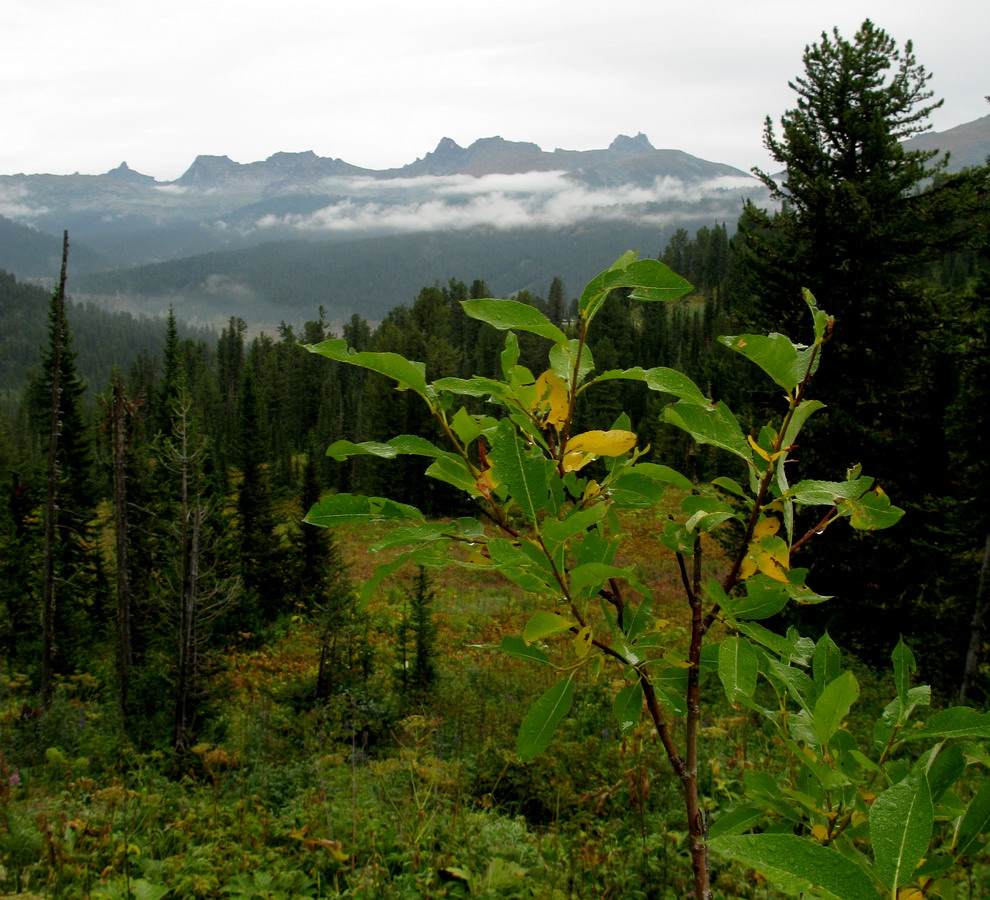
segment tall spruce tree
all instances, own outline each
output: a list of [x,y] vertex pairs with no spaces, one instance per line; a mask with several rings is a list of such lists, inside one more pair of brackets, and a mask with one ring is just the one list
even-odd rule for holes
[[262,427],[254,366],[245,365],[238,403],[238,459],[241,475],[237,501],[240,573],[251,609],[247,611],[255,627],[270,623],[283,611],[286,586],[283,574],[283,556],[276,530],[277,523],[267,463],[269,458],[270,442]]
[[99,561],[91,546],[89,522],[95,510],[96,496],[92,473],[91,438],[83,414],[86,385],[77,377],[66,313],[66,286],[69,240],[65,232],[60,282],[52,294],[49,317],[49,343],[42,353],[41,374],[31,383],[28,396],[37,428],[47,452],[43,548],[41,663],[41,702],[46,709],[52,701],[55,673],[68,671],[78,660],[80,650],[99,634],[102,613],[98,588]]
[[772,324],[799,339],[805,316],[800,288],[808,287],[837,322],[828,361],[816,378],[817,392],[830,409],[804,434],[803,469],[815,478],[860,463],[911,512],[899,532],[874,543],[866,559],[861,545],[849,539],[813,561],[821,591],[843,597],[850,605],[830,604],[830,627],[858,630],[865,644],[891,639],[914,622],[928,635],[935,619],[947,640],[953,617],[941,592],[946,547],[939,547],[940,511],[933,499],[949,489],[949,459],[944,435],[947,403],[955,387],[951,351],[939,335],[947,314],[921,280],[927,264],[970,240],[987,184],[986,169],[947,176],[937,151],[910,151],[901,141],[927,129],[929,115],[940,106],[928,88],[930,76],[916,60],[910,41],[899,50],[893,39],[867,19],[850,42],[835,30],[804,50],[804,74],[791,82],[798,104],[782,116],[780,137],[769,117],[765,129],[765,146],[784,170],[780,180],[755,170],[780,208],[773,213],[748,202],[739,223],[740,264],[752,296],[756,329]]
[[840,334],[862,341],[861,329],[868,326],[906,272],[922,257],[930,258],[937,245],[930,226],[937,213],[945,213],[940,197],[921,197],[920,186],[944,167],[945,161],[936,162],[937,151],[907,151],[900,142],[927,129],[929,116],[942,102],[931,102],[930,75],[916,61],[910,41],[901,52],[889,36],[867,19],[850,42],[836,31],[804,50],[805,73],[788,84],[797,94],[797,106],[782,116],[780,138],[769,116],[764,128],[764,146],[784,169],[781,182],[762,170],[753,170],[782,208],[772,214],[748,201],[739,224],[746,271],[760,298],[765,317],[791,333],[805,326],[800,289],[807,286],[840,322]]

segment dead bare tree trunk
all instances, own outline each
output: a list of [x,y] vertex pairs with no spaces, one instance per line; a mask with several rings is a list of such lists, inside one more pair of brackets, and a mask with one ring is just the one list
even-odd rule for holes
[[203,510],[198,501],[184,511],[182,535],[183,547],[182,560],[177,683],[174,725],[174,748],[180,752],[188,748],[191,725],[193,694],[197,666],[196,651],[197,635],[196,624],[200,555],[200,538]]
[[173,459],[178,468],[180,492],[179,501],[179,521],[180,569],[179,573],[177,670],[174,718],[174,746],[179,752],[187,748],[191,711],[191,693],[195,670],[194,643],[199,551],[199,529],[201,518],[199,503],[191,503],[191,477],[197,449],[190,447],[188,413],[188,406],[184,397],[180,398],[173,427],[175,440]]
[[133,663],[131,624],[132,597],[130,584],[129,551],[130,536],[128,519],[127,476],[127,446],[129,410],[120,373],[114,373],[111,413],[114,501],[117,603],[118,669],[119,688],[118,701],[122,729],[126,730],[131,670]]
[[238,584],[234,579],[218,577],[211,564],[212,547],[209,540],[207,524],[214,508],[206,497],[202,466],[204,447],[195,437],[189,413],[191,405],[181,388],[173,412],[172,436],[166,444],[164,462],[178,477],[178,503],[175,533],[178,555],[173,609],[175,618],[176,662],[174,692],[173,745],[176,752],[184,752],[191,745],[196,704],[201,690],[200,682],[204,650],[208,640],[210,624],[234,599],[238,591]]
[[970,632],[970,640],[965,662],[964,671],[958,697],[959,705],[965,705],[967,696],[978,669],[984,638],[985,623],[990,602],[990,533],[988,533],[984,547]]
[[62,363],[65,325],[65,293],[69,242],[67,230],[63,235],[63,249],[59,284],[53,296],[54,308],[52,341],[51,402],[45,514],[44,521],[43,554],[44,563],[42,597],[42,650],[40,696],[42,709],[50,709],[54,692],[54,668],[56,641],[55,619],[57,606],[55,555],[58,522],[59,442],[61,426]]

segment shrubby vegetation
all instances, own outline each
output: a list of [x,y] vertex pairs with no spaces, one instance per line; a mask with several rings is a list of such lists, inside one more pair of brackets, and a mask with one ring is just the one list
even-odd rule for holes
[[[884,61],[894,61],[900,92],[924,112],[927,75],[868,22],[851,44],[835,35],[808,49],[798,108],[767,141],[791,173],[778,214],[747,209],[735,235],[722,224],[672,235],[662,260],[696,287],[679,301],[641,303],[622,273],[658,262],[625,260],[574,301],[562,280],[512,299],[510,320],[492,318],[483,282],[434,284],[374,325],[358,317],[334,328],[323,310],[305,324],[250,338],[247,322],[233,317],[218,339],[187,331],[171,316],[145,352],[113,351],[87,336],[83,309],[58,304],[5,276],[3,309],[50,322],[49,338],[25,387],[11,375],[0,436],[0,477],[7,488],[0,520],[0,890],[60,897],[258,896],[682,896],[696,888],[699,821],[682,810],[683,771],[666,756],[655,716],[632,725],[638,675],[594,675],[595,641],[646,641],[661,717],[678,741],[689,739],[674,720],[694,721],[702,821],[722,855],[709,889],[719,896],[767,896],[750,864],[785,891],[808,889],[767,868],[766,852],[740,832],[757,825],[763,833],[853,861],[872,885],[934,897],[986,894],[985,713],[940,713],[959,692],[976,708],[986,703],[986,585],[978,577],[989,530],[985,455],[987,299],[986,169],[950,177],[901,156],[895,137],[922,121],[900,106],[874,118],[847,114],[849,159],[824,144],[816,111],[862,63],[864,100],[885,98]],[[503,474],[513,426],[487,399],[525,396],[515,424],[559,467],[568,442],[556,430],[614,437],[570,449],[588,465],[547,477],[546,503],[595,519],[559,540],[608,546],[604,530],[626,535],[606,581],[599,621],[586,632],[567,605],[554,611],[579,632],[558,657],[534,624],[535,601],[495,578],[492,560],[526,589],[547,583],[518,533],[544,523]],[[310,506],[360,494],[418,507],[436,537],[490,500],[508,511],[497,553],[463,558],[473,577],[427,571],[408,582],[397,572],[364,604],[373,576],[366,545],[391,542],[376,524],[318,529],[300,523]],[[805,389],[760,357],[772,380],[717,338],[787,328],[771,345],[808,361],[791,341],[824,341],[829,328],[788,311],[806,285],[837,321],[809,395],[829,407],[809,415],[792,450],[778,410]],[[788,484],[830,482],[828,502],[867,523],[885,501],[850,468],[859,462],[906,514],[896,527],[859,537],[830,523],[821,539],[788,524]],[[371,366],[334,365],[299,348],[301,341],[348,361],[415,360],[416,385],[399,392]],[[526,711],[573,689],[549,755],[540,755]],[[695,658],[690,629],[674,629],[685,589],[719,647]],[[693,418],[718,397],[736,416],[728,449]],[[757,585],[777,601],[771,639],[738,609]],[[654,370],[678,370],[695,385],[674,402],[642,382]],[[399,451],[443,444],[437,413],[465,450],[458,470],[447,455],[409,456]],[[651,629],[630,638],[618,592],[631,605],[652,596]],[[911,845],[892,868],[859,855],[894,834]],[[921,253],[868,230],[877,203]],[[468,647],[512,636],[531,665]],[[681,707],[707,672],[703,719]],[[39,624],[45,598],[52,597],[50,656]],[[573,671],[567,688],[554,665],[532,663],[538,652]],[[622,477],[616,513],[596,511]],[[895,170],[907,179],[891,192],[876,175]],[[560,415],[558,387],[553,372],[575,401]],[[578,600],[590,604],[600,582],[587,581]],[[58,427],[52,432],[52,387],[59,387]],[[704,554],[696,568],[693,536],[701,531]],[[424,566],[447,555],[417,550]],[[95,359],[121,364],[113,378]],[[404,508],[382,504],[371,519]]]

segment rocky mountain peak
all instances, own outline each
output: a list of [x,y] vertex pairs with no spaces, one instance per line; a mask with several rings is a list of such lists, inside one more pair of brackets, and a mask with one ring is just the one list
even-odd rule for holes
[[656,149],[651,143],[645,134],[640,132],[634,137],[630,137],[626,135],[618,135],[609,146],[608,150],[615,153],[619,153],[623,155],[636,155],[651,152]]
[[183,175],[173,183],[183,186],[194,187],[202,187],[225,183],[236,177],[242,167],[225,155],[220,156],[212,155],[199,155]]
[[151,176],[145,175],[130,168],[124,160],[118,167],[105,173],[105,177],[124,182],[145,184],[154,182],[156,180]]

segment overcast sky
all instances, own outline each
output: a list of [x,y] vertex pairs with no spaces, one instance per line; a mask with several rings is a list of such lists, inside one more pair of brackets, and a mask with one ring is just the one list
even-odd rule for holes
[[938,131],[990,114],[984,95],[990,94],[990,4],[984,0],[896,0],[809,2],[802,0],[503,0],[486,4],[467,0],[278,0],[8,0],[0,33],[0,173],[102,173],[124,162],[163,181],[178,178],[198,154],[226,155],[244,164],[278,152],[308,150],[372,169],[401,166],[432,150],[444,135],[464,146],[488,135],[577,150],[606,147],[617,134],[644,132],[657,148],[674,148],[741,168],[772,166],[762,146],[762,122],[794,105],[787,81],[800,74],[802,49],[835,25],[849,39],[866,16],[902,44],[912,38],[918,58],[934,76],[930,85],[946,104],[932,119]]

